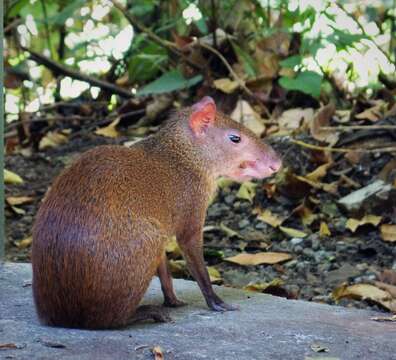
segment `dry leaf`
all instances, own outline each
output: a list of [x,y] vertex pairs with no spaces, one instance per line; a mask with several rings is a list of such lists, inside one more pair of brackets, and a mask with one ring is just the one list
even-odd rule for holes
[[118,118],[112,122],[107,126],[102,128],[98,128],[95,132],[96,135],[104,136],[105,137],[115,138],[119,136],[120,134],[116,128],[120,120],[120,118]]
[[248,102],[244,100],[239,100],[234,110],[231,115],[232,119],[242,124],[248,128],[252,131],[258,136],[260,137],[263,132],[264,132],[265,128],[263,121],[258,113],[252,108]]
[[346,223],[346,227],[353,232],[355,232],[359,226],[370,224],[376,226],[381,222],[382,218],[381,216],[370,215],[366,215],[360,220],[352,218],[349,218]]
[[311,134],[314,139],[328,143],[331,145],[333,145],[338,141],[339,135],[335,130],[327,130],[320,128],[322,127],[330,125],[330,121],[335,112],[335,105],[331,103],[321,108],[318,112],[317,112],[310,125]]
[[17,174],[13,172],[6,169],[4,169],[4,183],[7,184],[12,184],[14,185],[21,184],[24,182],[22,178]]
[[370,284],[359,284],[348,286],[344,284],[334,290],[332,294],[333,298],[337,301],[342,298],[350,298],[360,300],[369,300],[379,304],[391,311],[396,312],[396,299],[392,299],[392,297],[390,293],[386,291],[382,290],[375,286]]
[[331,233],[328,226],[325,222],[321,222],[320,224],[320,228],[319,233],[320,237],[331,236]]
[[18,346],[16,344],[12,343],[2,343],[4,344],[0,344],[0,349],[6,349],[4,350],[11,349],[18,349]]
[[241,265],[246,266],[253,266],[263,264],[274,264],[286,261],[291,259],[292,257],[291,255],[286,253],[268,252],[261,252],[253,254],[247,253],[242,253],[238,255],[232,257],[226,258],[224,260]]
[[313,171],[304,176],[306,177],[305,178],[311,181],[317,182],[321,180],[327,173],[328,169],[334,164],[330,162],[317,167],[314,171]]
[[169,268],[172,274],[175,278],[180,278],[184,277],[188,275],[188,271],[187,269],[185,260],[177,260],[169,259],[169,263],[168,261]]
[[284,283],[284,281],[282,279],[276,278],[269,282],[258,282],[250,283],[242,288],[245,290],[259,292],[264,292],[267,288],[272,287],[281,287]]
[[396,286],[384,283],[385,282],[375,281],[374,284],[379,288],[386,291],[395,299],[396,299]]
[[312,122],[314,114],[314,110],[311,108],[297,108],[284,111],[278,119],[278,124],[281,129],[285,129],[294,130],[299,128],[303,128]]
[[60,132],[54,132],[50,131],[41,139],[39,145],[39,149],[41,150],[49,148],[54,148],[58,146],[68,142],[68,134],[64,132],[66,131]]
[[385,102],[381,100],[377,100],[375,105],[371,107],[356,115],[355,116],[356,119],[364,120],[377,121],[382,118],[383,118],[383,111],[386,107],[387,106]]
[[316,343],[311,345],[311,349],[315,352],[329,352],[329,348],[320,344],[319,344]]
[[396,225],[384,224],[380,227],[381,236],[384,241],[395,242],[396,240]]
[[234,236],[242,239],[243,237],[236,231],[230,228],[223,223],[220,223],[220,225],[219,229],[225,232],[227,236],[232,237]]
[[279,229],[283,232],[289,236],[293,238],[303,238],[307,236],[308,234],[300,230],[292,228],[287,227],[279,226]]
[[277,227],[281,225],[284,220],[277,215],[272,213],[269,209],[267,209],[257,215],[257,219],[258,219],[276,228]]
[[209,275],[211,283],[218,283],[222,282],[222,278],[220,273],[216,268],[212,266],[208,266],[207,268]]
[[20,249],[24,249],[28,247],[32,244],[32,236],[30,236],[24,239],[19,241],[15,241],[14,244]]
[[302,203],[293,210],[292,213],[295,214],[299,215],[303,224],[303,225],[308,226],[310,225],[317,219],[318,215],[314,214],[310,208],[308,207],[303,203]]
[[231,80],[228,78],[220,78],[222,79],[218,79],[213,82],[215,88],[218,89],[227,94],[229,94],[235,91],[239,86],[238,82],[236,81]]
[[222,189],[229,188],[234,182],[234,181],[228,178],[224,177],[220,177],[216,182],[218,188]]
[[152,348],[152,352],[154,356],[154,360],[164,360],[164,357],[163,352],[160,346],[156,346]]
[[34,199],[33,197],[25,196],[10,196],[6,198],[7,203],[12,206],[22,205],[27,203],[31,203]]
[[255,188],[256,190],[257,184],[254,183],[249,181],[245,181],[247,182],[242,183],[236,195],[237,198],[242,199],[248,200],[248,201],[252,202],[254,197],[256,193]]
[[311,187],[325,191],[332,194],[337,194],[338,186],[338,181],[337,181],[330,183],[324,183],[310,180],[303,176],[300,176],[294,175],[295,178],[300,181],[310,185]]

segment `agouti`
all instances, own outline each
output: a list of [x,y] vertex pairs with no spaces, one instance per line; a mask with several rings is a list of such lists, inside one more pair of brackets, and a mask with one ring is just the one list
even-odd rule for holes
[[201,101],[173,115],[157,133],[127,148],[122,146],[99,146],[82,154],[76,162],[62,172],[53,184],[38,212],[33,231],[32,259],[33,273],[33,294],[38,315],[42,323],[53,326],[96,329],[121,327],[131,323],[141,300],[155,274],[159,276],[166,306],[181,305],[174,292],[165,254],[165,244],[175,234],[185,257],[189,270],[198,283],[209,307],[216,311],[235,310],[216,295],[211,285],[203,256],[203,228],[208,202],[214,190],[216,177],[223,176],[239,181],[270,176],[280,168],[281,162],[271,147],[265,144],[248,129],[216,110],[216,106],[212,98],[204,97]]

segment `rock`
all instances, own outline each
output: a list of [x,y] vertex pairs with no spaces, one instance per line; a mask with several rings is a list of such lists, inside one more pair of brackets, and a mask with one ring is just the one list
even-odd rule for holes
[[347,263],[345,264],[344,264],[338,269],[330,271],[327,274],[327,279],[326,279],[328,283],[334,286],[339,284],[343,282],[344,281],[348,280],[348,278],[355,277],[360,274],[356,267]]
[[296,254],[301,254],[303,251],[303,247],[299,245],[298,245],[293,248],[295,249],[293,249]]
[[[12,264],[0,265],[0,344],[16,344],[0,350],[0,358],[5,359],[110,360],[138,360],[153,359],[152,348],[158,346],[163,350],[165,360],[235,360],[284,359],[327,358],[351,360],[392,360],[396,352],[395,325],[389,322],[377,322],[370,319],[374,317],[388,317],[389,315],[373,311],[351,309],[310,302],[290,300],[269,295],[221,287],[216,287],[216,292],[226,301],[240,306],[240,310],[222,313],[209,311],[195,282],[177,279],[175,285],[178,296],[187,302],[187,306],[169,309],[173,321],[169,323],[141,323],[121,329],[94,331],[46,327],[39,324],[34,309],[31,288],[31,264]],[[144,304],[161,304],[163,300],[159,282],[156,278],[145,297]],[[310,347],[318,342],[329,350],[324,357],[314,353]],[[314,297],[318,301],[326,301],[325,297]]]
[[338,200],[338,203],[343,206],[349,211],[358,210],[361,208],[362,204],[374,195],[384,193],[389,191],[392,189],[392,185],[388,184],[381,180],[377,180],[372,183],[360,189],[355,191],[344,197]]

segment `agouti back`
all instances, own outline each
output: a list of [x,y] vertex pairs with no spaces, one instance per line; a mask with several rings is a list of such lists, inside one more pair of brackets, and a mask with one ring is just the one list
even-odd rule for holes
[[238,181],[269,176],[279,169],[281,162],[272,149],[239,123],[216,111],[216,105],[210,97],[205,97],[196,104],[177,113],[154,135],[128,148],[120,146],[100,146],[84,153],[56,179],[39,210],[33,230],[32,260],[33,270],[33,291],[36,308],[41,322],[48,325],[81,328],[114,328],[129,324],[153,276],[157,273],[160,278],[166,306],[177,306],[183,303],[176,298],[166,261],[165,246],[169,237],[176,235],[190,271],[198,283],[209,307],[218,311],[235,309],[224,302],[213,292],[203,257],[202,231],[209,199],[214,191],[216,177],[226,176]]

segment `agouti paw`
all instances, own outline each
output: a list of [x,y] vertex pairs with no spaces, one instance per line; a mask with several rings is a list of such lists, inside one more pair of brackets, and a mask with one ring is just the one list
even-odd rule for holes
[[187,303],[176,298],[171,300],[169,299],[165,299],[163,305],[167,307],[179,307],[186,306],[187,304]]
[[228,311],[232,311],[239,310],[239,307],[235,305],[229,304],[226,303],[222,301],[220,302],[216,301],[218,302],[213,302],[209,304],[209,306],[212,310],[221,312]]

